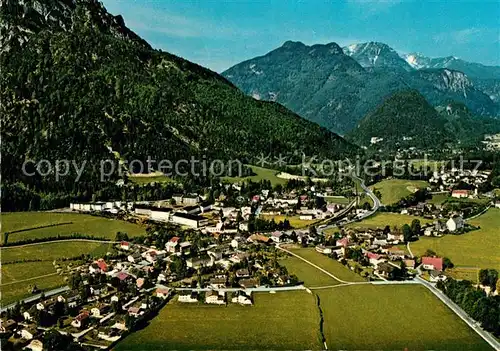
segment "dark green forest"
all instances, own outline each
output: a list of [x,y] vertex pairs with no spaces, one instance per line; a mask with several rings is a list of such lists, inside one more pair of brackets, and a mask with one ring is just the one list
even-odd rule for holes
[[[123,19],[107,14],[99,2],[92,0],[80,0],[74,9],[62,6],[55,20],[46,23],[36,11],[20,7],[10,0],[2,9],[2,32],[10,30],[11,38],[24,34],[23,40],[10,40],[1,55],[2,145],[2,180],[5,187],[20,181],[27,190],[46,194],[53,193],[75,194],[86,191],[92,193],[108,185],[100,182],[99,162],[107,159],[140,160],[145,162],[148,156],[156,160],[167,159],[173,161],[205,156],[208,160],[237,158],[247,163],[261,155],[286,155],[291,159],[300,160],[302,154],[333,158],[338,158],[354,153],[356,148],[335,134],[302,118],[276,103],[258,101],[246,96],[224,78],[209,70],[171,54],[153,49],[124,26]],[[54,164],[55,160],[73,160],[79,164],[86,160],[86,170],[77,184],[73,173],[57,182],[51,177],[27,177],[22,174],[22,166],[25,160],[39,161],[43,159]],[[19,24],[35,32],[27,36],[14,25]],[[119,175],[107,179],[114,183]]]

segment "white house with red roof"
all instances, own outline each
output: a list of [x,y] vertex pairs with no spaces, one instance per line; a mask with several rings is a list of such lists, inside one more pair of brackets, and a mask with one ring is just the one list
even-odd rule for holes
[[125,250],[129,250],[130,248],[130,243],[125,241],[121,241],[120,245],[120,249]]
[[442,271],[444,266],[443,262],[443,258],[435,257],[422,257],[422,265],[424,269],[431,270],[435,270]]
[[169,297],[170,295],[170,289],[166,288],[157,288],[156,291],[156,296],[160,298],[165,299]]
[[180,242],[180,238],[176,236],[170,239],[168,243],[167,241],[166,248],[167,252],[171,253],[175,253],[179,247]]
[[347,247],[349,245],[350,241],[348,237],[346,237],[348,236],[344,237],[336,241],[336,246],[340,246]]
[[384,255],[370,252],[366,252],[365,255],[369,261],[369,263],[375,266],[382,262],[385,262],[386,260],[386,256]]
[[470,193],[469,190],[453,190],[451,196],[455,198],[468,198]]

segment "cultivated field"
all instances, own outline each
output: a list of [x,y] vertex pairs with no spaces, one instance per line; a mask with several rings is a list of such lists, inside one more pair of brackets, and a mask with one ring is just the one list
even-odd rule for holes
[[[95,257],[103,257],[108,252],[113,251],[112,244],[106,243],[71,241],[61,242],[49,242],[26,246],[10,247],[4,247],[0,249],[2,262],[1,271],[1,283],[0,287],[2,304],[4,305],[31,296],[31,287],[35,285],[42,290],[49,290],[64,285],[63,277],[57,274],[53,264],[53,260],[76,257],[84,254],[88,254]],[[9,263],[16,261],[21,261],[24,260],[42,260],[33,262],[25,262]],[[67,261],[68,265],[72,261]]]
[[319,295],[324,318],[324,332],[328,348],[334,350],[488,350],[492,348],[429,291],[423,286],[385,286],[359,285],[357,286],[344,286],[314,291]]
[[50,242],[40,243],[33,245],[10,247],[4,247],[0,249],[2,262],[8,262],[29,259],[37,259],[45,261],[48,260],[52,261],[57,259],[77,257],[83,254],[87,254],[98,257],[104,256],[107,252],[112,250],[112,244],[108,243],[90,242],[66,240],[61,242]]
[[[355,273],[351,271],[347,268],[338,262],[320,253],[316,252],[314,248],[296,248],[290,247],[289,250],[298,255],[302,257],[325,270],[334,275],[340,279],[351,282],[355,282],[364,281],[362,277]],[[316,274],[325,274],[310,265],[311,268],[316,269]],[[302,261],[304,265],[308,263]],[[311,274],[315,273],[311,269]]]
[[480,226],[481,229],[460,235],[446,235],[440,238],[434,238],[422,237],[417,241],[410,244],[412,252],[416,255],[422,255],[427,249],[431,249],[441,256],[449,257],[456,266],[461,266],[500,269],[500,209],[493,208],[479,217],[470,221],[470,223],[476,226]]
[[381,202],[385,205],[389,205],[397,202],[401,199],[413,193],[420,188],[426,188],[429,184],[425,181],[404,180],[400,179],[392,179],[388,180],[384,180],[369,187],[372,190],[376,190],[380,191],[381,195]]
[[37,212],[16,212],[2,214],[1,218],[2,222],[2,233],[23,230],[23,231],[9,234],[8,241],[10,243],[28,239],[67,236],[76,233],[95,236],[97,238],[104,238],[114,240],[117,231],[126,232],[131,237],[141,235],[145,233],[145,228],[135,224],[124,221],[117,220],[83,214],[71,213]]
[[310,287],[328,286],[333,285],[339,284],[339,282],[316,268],[308,264],[296,257],[292,256],[288,256],[288,257],[279,261],[280,265],[284,265],[287,269],[290,274],[294,274],[298,277],[300,281],[303,281],[305,286]]
[[325,201],[329,203],[342,204],[349,204],[351,201],[352,200],[344,196],[327,196],[323,198],[325,199]]
[[370,229],[385,228],[386,225],[388,225],[392,228],[396,225],[399,229],[405,224],[410,225],[414,219],[419,219],[421,224],[428,223],[432,222],[432,221],[419,217],[386,212],[380,212],[364,220],[359,222],[355,222],[346,226],[349,228],[361,228]]
[[254,166],[246,165],[251,168],[255,174],[251,176],[247,177],[223,177],[222,179],[228,182],[234,183],[243,181],[250,180],[254,182],[258,182],[264,179],[266,180],[270,180],[272,185],[274,186],[278,184],[285,184],[288,180],[281,178],[277,177],[278,171],[270,169]]
[[304,291],[297,292],[282,292],[274,294],[260,293],[254,295],[254,306],[237,306],[232,304],[228,306],[192,305],[187,305],[179,303],[170,303],[160,311],[159,315],[152,320],[149,326],[129,336],[116,346],[115,350],[190,350],[194,349],[215,350],[242,350],[268,349],[279,350],[290,350],[321,349],[319,330],[319,313],[316,306],[314,296]]

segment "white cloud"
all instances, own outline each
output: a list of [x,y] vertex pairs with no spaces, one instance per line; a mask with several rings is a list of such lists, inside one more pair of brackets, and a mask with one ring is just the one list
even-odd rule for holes
[[436,43],[451,42],[458,44],[467,44],[472,42],[483,43],[499,43],[499,37],[498,30],[494,29],[484,28],[470,27],[472,28],[466,28],[459,30],[447,32],[439,33],[434,36],[433,39]]
[[347,0],[347,4],[353,9],[365,17],[368,17],[387,10],[396,5],[401,4],[404,0]]

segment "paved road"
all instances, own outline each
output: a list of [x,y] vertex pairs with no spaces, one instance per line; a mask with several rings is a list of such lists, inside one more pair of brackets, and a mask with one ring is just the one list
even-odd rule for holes
[[456,304],[442,292],[432,284],[421,278],[417,276],[416,280],[429,289],[436,296],[444,303],[457,315],[475,331],[479,335],[491,346],[496,350],[500,350],[500,342],[496,339],[488,332],[484,330],[480,327],[476,321],[469,317],[465,311],[464,311]]
[[[381,202],[367,186],[365,185],[364,180],[353,174],[348,175],[353,179],[359,181],[360,186],[363,190],[372,200],[374,204],[371,210],[352,220],[345,222],[347,224],[355,222],[360,221],[371,216],[377,212],[382,205]],[[320,234],[324,230],[332,228],[337,227],[337,224],[331,224],[327,226],[322,228],[316,228]]]
[[[66,286],[62,287],[43,292],[46,298],[47,297],[48,297],[62,293],[66,291],[70,290],[69,286]],[[41,293],[29,297],[23,300],[25,303],[29,303],[35,301],[41,297]],[[10,308],[13,308],[16,304],[17,302],[1,307],[0,312],[3,312]]]
[[412,259],[413,257],[414,259],[414,256],[410,248],[410,242],[407,242],[407,249]]

